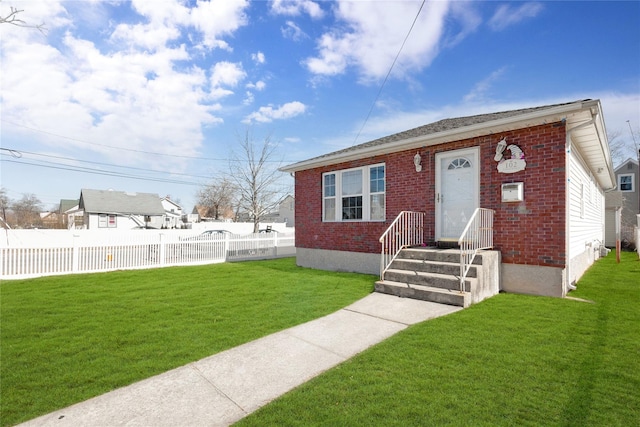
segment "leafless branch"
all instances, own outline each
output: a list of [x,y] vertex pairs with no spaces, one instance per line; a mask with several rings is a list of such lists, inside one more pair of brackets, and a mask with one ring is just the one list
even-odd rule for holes
[[21,19],[17,16],[24,11],[16,8],[10,5],[10,12],[5,16],[0,16],[0,24],[8,24],[20,27],[27,28],[33,28],[38,30],[43,34],[45,34],[46,28],[44,23],[37,25],[28,24],[28,23]]

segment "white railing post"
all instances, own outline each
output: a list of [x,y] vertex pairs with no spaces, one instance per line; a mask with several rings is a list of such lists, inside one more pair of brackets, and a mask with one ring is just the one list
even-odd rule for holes
[[489,249],[493,247],[493,222],[494,210],[483,208],[477,208],[467,224],[458,241],[460,249],[460,292],[464,292],[464,285],[466,276],[475,257],[478,251],[484,249]]
[[380,278],[384,281],[384,274],[401,250],[406,247],[422,245],[424,242],[424,213],[420,212],[402,211],[382,235],[379,240],[381,244],[381,257]]

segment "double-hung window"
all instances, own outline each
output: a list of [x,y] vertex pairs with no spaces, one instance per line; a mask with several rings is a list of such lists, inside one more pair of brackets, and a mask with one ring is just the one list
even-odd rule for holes
[[632,174],[621,174],[619,175],[618,176],[618,187],[620,191],[625,192],[633,192],[634,190],[634,175]]
[[98,227],[101,228],[115,228],[117,227],[116,216],[117,215],[109,214],[99,214],[98,221]]
[[385,221],[385,164],[378,164],[364,167],[332,172],[323,174],[323,221],[329,222],[338,221]]

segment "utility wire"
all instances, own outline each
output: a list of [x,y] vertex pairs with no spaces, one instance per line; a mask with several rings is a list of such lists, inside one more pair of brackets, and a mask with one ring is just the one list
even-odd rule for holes
[[[19,124],[8,120],[0,119],[0,121],[10,124],[14,126],[56,137],[84,144],[91,145],[114,150],[119,150],[143,154],[176,158],[180,158],[205,161],[231,161],[238,162],[238,159],[220,158],[213,158],[172,154],[147,151],[128,148],[111,146],[104,144],[95,143],[46,131]],[[273,160],[266,160],[269,162],[280,162]],[[297,161],[286,161],[293,163]]]
[[111,176],[121,178],[142,180],[175,184],[198,186],[201,186],[201,183],[165,179],[132,175],[109,171],[102,171],[95,169],[76,167],[64,167],[59,164],[50,164],[34,163],[23,161],[3,159],[2,162],[14,163],[60,170],[64,170],[91,174]]
[[[19,151],[14,149],[0,148],[0,150],[7,150],[13,157],[18,158],[22,157],[22,154],[29,154],[34,156],[38,156],[57,159],[66,160],[75,162],[86,163],[104,166],[115,167],[119,168],[166,174],[183,176],[187,177],[196,178],[211,179],[211,176],[206,176],[164,171],[129,166],[125,166],[108,163],[77,159],[67,157],[43,154],[21,150]],[[62,163],[57,163],[57,164],[66,166],[68,164]]]
[[391,73],[406,43],[410,35],[425,4],[426,0],[423,0],[419,9],[413,21],[409,30],[404,39],[402,44],[399,49],[384,79],[372,104],[365,119],[352,144],[352,146],[355,145],[362,132],[370,117],[374,108]]

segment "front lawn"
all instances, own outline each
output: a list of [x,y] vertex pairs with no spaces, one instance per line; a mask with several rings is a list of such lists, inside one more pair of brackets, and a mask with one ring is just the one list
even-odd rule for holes
[[0,418],[2,426],[15,424],[89,398],[281,330],[331,313],[365,296],[372,291],[375,276],[327,272],[296,267],[294,258],[285,259],[171,268],[62,276],[16,281],[4,281],[0,286],[0,375],[1,381]]
[[640,263],[635,253],[622,253],[622,263],[617,265],[613,253],[595,264],[579,282],[577,291],[571,292],[570,296],[592,301],[501,294],[463,311],[413,326],[296,389],[239,422],[240,426],[316,426],[321,425],[380,426],[522,426],[637,426],[640,419]]

